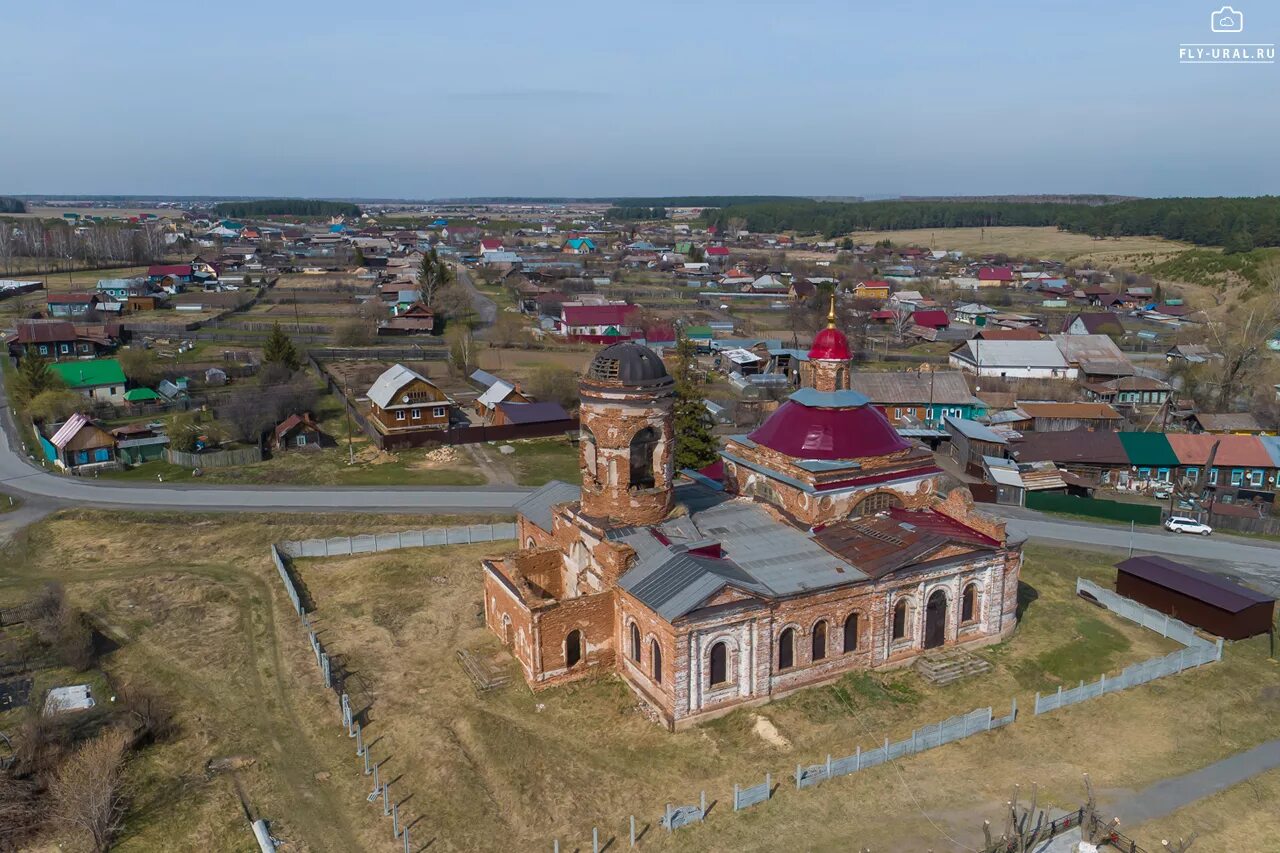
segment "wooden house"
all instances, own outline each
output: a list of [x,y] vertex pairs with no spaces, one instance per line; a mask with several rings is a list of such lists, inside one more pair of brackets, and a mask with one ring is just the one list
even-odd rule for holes
[[376,427],[384,433],[447,429],[450,422],[450,411],[454,403],[443,391],[420,374],[401,364],[396,364],[382,373],[367,392],[371,405],[371,416]]

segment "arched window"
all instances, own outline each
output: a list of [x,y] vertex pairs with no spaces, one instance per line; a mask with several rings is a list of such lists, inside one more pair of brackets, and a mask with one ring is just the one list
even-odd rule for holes
[[503,614],[501,625],[502,625],[502,640],[504,645],[510,646],[512,643],[512,622],[509,614]]
[[630,650],[632,661],[639,662],[641,658],[641,640],[639,628],[635,622],[632,622],[630,626]]
[[582,449],[582,455],[583,465],[587,473],[593,480],[598,479],[597,472],[597,446],[593,433],[585,425],[580,432],[580,441]]
[[728,648],[724,642],[717,642],[712,647],[710,651],[709,682],[712,687],[720,686],[728,681]]
[[660,684],[662,681],[662,655],[660,646],[656,639],[651,640],[651,670],[653,681]]
[[895,507],[901,508],[903,503],[897,496],[887,492],[881,492],[869,496],[865,498],[852,509],[851,517],[861,517],[873,515]]
[[570,668],[576,665],[581,661],[582,653],[582,635],[580,631],[576,629],[567,634],[565,645],[565,655],[566,667]]
[[906,635],[906,629],[908,605],[906,599],[900,599],[895,605],[893,614],[892,635],[892,640],[898,640],[903,639]]
[[531,549],[535,547],[535,541],[533,537],[527,537],[526,542],[526,548]]
[[786,628],[779,636],[778,653],[778,665],[780,670],[790,669],[794,664],[794,629],[790,628]]
[[961,622],[971,622],[976,618],[977,610],[977,584],[970,584],[965,587],[962,595],[961,612]]
[[811,660],[816,661],[821,660],[825,658],[827,653],[827,624],[825,620],[821,620],[813,626],[811,642]]
[[654,427],[650,426],[637,431],[630,444],[630,472],[628,484],[630,488],[651,488],[655,485],[654,464],[654,457],[660,434]]
[[858,615],[856,612],[848,615],[843,624],[843,651],[846,653],[856,651],[858,644]]

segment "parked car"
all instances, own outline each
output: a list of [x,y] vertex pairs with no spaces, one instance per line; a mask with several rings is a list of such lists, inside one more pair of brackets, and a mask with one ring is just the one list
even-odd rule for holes
[[1160,500],[1165,500],[1170,498],[1172,494],[1172,490],[1171,487],[1165,486],[1157,487],[1153,493],[1153,498]]
[[1164,522],[1164,527],[1171,532],[1180,533],[1192,533],[1206,536],[1212,533],[1212,528],[1208,525],[1191,518],[1175,516],[1172,516]]

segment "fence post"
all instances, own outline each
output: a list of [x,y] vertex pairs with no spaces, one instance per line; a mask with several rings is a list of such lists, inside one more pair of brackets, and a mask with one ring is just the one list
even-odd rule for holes
[[831,772],[832,762],[831,755],[828,753],[826,761],[826,778],[829,779],[831,778]]
[[734,785],[734,791],[733,795],[734,799],[734,811],[739,811],[739,786],[736,782]]
[[[362,726],[358,720],[355,725],[356,749],[356,753],[357,757],[364,755],[365,753],[362,736]],[[366,776],[368,772],[366,767]]]
[[912,744],[911,749],[913,756],[917,751],[917,735],[916,730],[913,729],[912,736]]
[[383,816],[390,816],[389,799],[389,787],[390,781],[384,783],[382,788]]
[[1163,637],[1167,638],[1168,636],[1169,616],[1166,614],[1164,617],[1163,626],[1161,632]]
[[630,847],[633,848],[636,846],[636,824],[634,814],[630,818]]
[[593,853],[599,853],[598,829],[593,826],[592,835],[592,847]]
[[470,525],[466,525],[465,528],[467,532],[467,543],[472,545],[472,533]]
[[800,791],[801,773],[801,765],[797,764],[795,775],[796,788]]
[[1104,695],[1106,691],[1106,680],[1105,673],[1102,673],[1100,677],[1100,695]]
[[860,771],[861,767],[861,749],[860,745],[857,745],[855,753],[855,771]]
[[701,813],[700,818],[705,817],[706,809],[706,802],[705,789],[700,794],[700,809]]
[[1012,698],[1012,703],[1011,718],[1016,721],[1017,713],[1017,701],[1016,696]]
[[1035,715],[1039,715],[1041,713],[1040,708],[1040,693],[1037,691],[1035,695],[1035,702],[1034,711]]
[[670,818],[671,814],[671,806],[668,802],[664,807],[664,822],[670,833],[673,829]]

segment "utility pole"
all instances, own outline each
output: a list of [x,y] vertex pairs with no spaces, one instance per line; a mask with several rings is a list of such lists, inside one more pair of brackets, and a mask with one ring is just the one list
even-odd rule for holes
[[353,435],[353,427],[351,413],[351,404],[350,400],[351,392],[349,382],[345,384],[344,405],[344,409],[346,414],[349,458],[348,463],[350,465],[354,464]]

